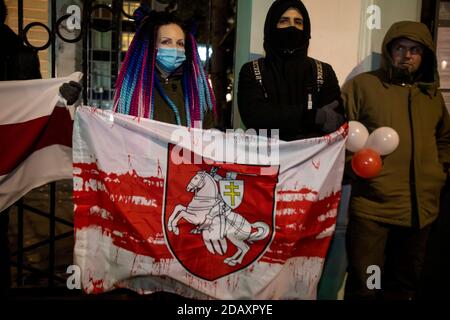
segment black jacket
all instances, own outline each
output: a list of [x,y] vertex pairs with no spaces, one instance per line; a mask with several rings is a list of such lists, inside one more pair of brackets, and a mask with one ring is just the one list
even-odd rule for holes
[[0,49],[0,81],[11,80],[41,79],[39,60],[38,56],[35,50],[24,45],[20,37],[13,32],[7,25],[0,25],[0,41],[2,45]]
[[[280,129],[280,139],[287,141],[319,136],[329,133],[322,130],[323,124],[316,121],[318,109],[337,101],[339,105],[335,109],[339,114],[344,115],[344,110],[340,94],[340,90],[335,73],[329,64],[322,63],[323,69],[324,82],[319,93],[317,87],[317,73],[314,59],[307,58],[307,67],[309,75],[305,81],[305,85],[298,90],[304,90],[303,103],[299,105],[277,102],[271,97],[269,88],[273,86],[265,75],[264,60],[260,64],[264,88],[269,96],[266,98],[262,86],[257,82],[253,68],[252,62],[246,63],[242,68],[239,75],[238,96],[238,105],[241,118],[244,124],[248,128],[257,129]],[[308,92],[312,95],[313,106],[312,110],[308,110]],[[342,124],[338,123],[335,129]]]

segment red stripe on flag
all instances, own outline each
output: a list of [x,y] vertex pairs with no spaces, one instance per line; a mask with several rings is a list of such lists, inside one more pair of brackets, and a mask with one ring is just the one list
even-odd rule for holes
[[94,227],[100,227],[103,234],[112,238],[115,245],[135,253],[152,257],[158,261],[162,259],[173,259],[166,245],[162,229],[161,214],[164,186],[164,180],[157,177],[140,177],[134,171],[123,174],[106,173],[100,170],[95,163],[84,164],[80,163],[73,163],[75,184],[73,196],[75,205],[74,216],[75,230],[78,231],[85,228]]
[[73,126],[70,112],[64,107],[55,107],[51,115],[38,118],[26,122],[14,124],[0,125],[0,150],[2,150],[2,156],[0,160],[0,175],[4,175],[10,173],[17,167],[32,153],[45,147],[58,144],[70,147],[72,146],[72,132]]
[[[319,194],[315,191],[304,188],[300,190],[279,191],[277,205],[277,232],[273,241],[269,249],[262,258],[261,261],[272,263],[285,263],[289,258],[296,257],[318,257],[325,258],[332,236],[317,237],[323,232],[334,226],[336,222],[336,217],[341,195],[340,191],[332,194],[320,200],[312,200]],[[334,210],[334,214],[330,213]]]

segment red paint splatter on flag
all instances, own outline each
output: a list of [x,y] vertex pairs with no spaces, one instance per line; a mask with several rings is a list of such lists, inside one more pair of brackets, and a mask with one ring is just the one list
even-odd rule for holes
[[[162,216],[164,185],[164,179],[160,177],[141,177],[133,170],[123,174],[105,173],[98,168],[96,163],[83,164],[74,163],[74,176],[75,230],[92,227],[101,227],[103,233],[112,238],[113,244],[117,246],[141,255],[153,257],[158,263],[163,259],[173,259],[165,240],[162,223]],[[269,247],[259,261],[284,264],[291,257],[325,257],[328,249],[336,219],[341,193],[337,192],[318,201],[318,192],[306,188],[296,190],[285,190],[277,192],[275,227],[275,235]],[[228,246],[234,246],[229,241]]]
[[290,257],[320,257],[325,258],[331,237],[327,236],[319,236],[321,233],[334,227],[336,220],[336,215],[341,195],[341,191],[317,201],[318,195],[315,191],[304,188],[299,190],[288,190],[277,192],[277,201],[276,230],[275,237],[269,249],[260,261],[271,263],[285,263]]
[[163,178],[149,177],[140,177],[134,170],[120,175],[113,173],[108,174],[100,170],[95,163],[84,164],[80,163],[74,163],[74,185],[75,220],[75,229],[79,230],[89,227],[101,227],[103,233],[111,237],[115,245],[138,254],[152,257],[156,259],[171,259],[172,257],[166,246],[161,224],[161,211],[163,198],[164,182]]

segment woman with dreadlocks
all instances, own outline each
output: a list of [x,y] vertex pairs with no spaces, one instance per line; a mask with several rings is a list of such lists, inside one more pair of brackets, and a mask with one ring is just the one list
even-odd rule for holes
[[206,129],[214,127],[215,103],[213,92],[206,76],[199,56],[195,39],[191,33],[185,33],[177,19],[171,13],[150,11],[148,6],[142,5],[133,13],[137,30],[128,50],[117,80],[114,101],[114,111],[121,113],[189,127],[200,126]]

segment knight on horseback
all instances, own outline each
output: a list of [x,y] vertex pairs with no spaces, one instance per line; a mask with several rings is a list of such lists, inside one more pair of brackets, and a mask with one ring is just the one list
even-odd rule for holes
[[[243,191],[243,181],[236,180],[237,174],[233,172],[228,172],[225,179],[217,174],[217,168],[213,168],[210,172],[202,171],[198,171],[186,187],[186,191],[195,193],[193,197],[186,207],[180,204],[176,206],[169,218],[167,227],[169,231],[179,235],[178,222],[183,219],[196,226],[190,233],[198,234],[202,234],[204,243],[210,253],[224,255],[227,250],[227,239],[231,241],[238,249],[234,255],[225,259],[224,262],[231,266],[242,263],[243,258],[250,248],[246,241],[250,243],[256,241],[265,239],[270,233],[270,228],[266,223],[262,222],[250,223],[241,215],[233,211],[233,208],[238,208],[240,201],[229,206],[223,199],[219,191],[218,184],[225,180],[231,182],[233,189],[231,193],[233,196],[240,195],[242,200]],[[240,189],[242,192],[235,192],[234,189]],[[258,230],[253,232],[252,228]],[[236,187],[233,183],[237,183]]]

